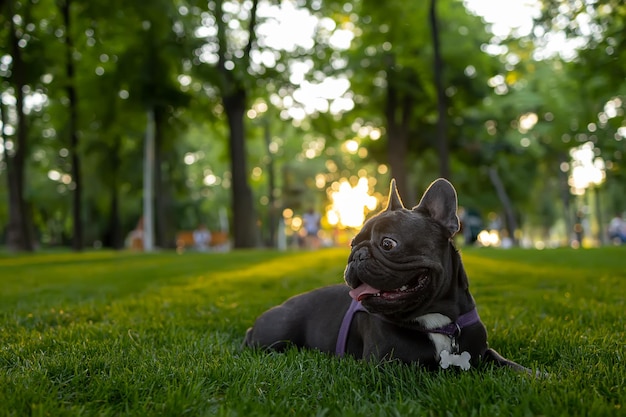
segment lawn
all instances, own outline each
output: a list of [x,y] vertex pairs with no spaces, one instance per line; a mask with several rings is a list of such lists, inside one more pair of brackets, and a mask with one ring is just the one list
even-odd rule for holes
[[625,318],[626,247],[610,247],[598,249],[514,250],[464,249],[463,256],[479,312],[489,332],[490,345],[509,358],[549,375],[539,379],[488,366],[465,372],[451,370],[427,372],[415,366],[388,363],[381,365],[337,358],[317,352],[292,350],[280,355],[241,349],[242,336],[258,314],[288,297],[319,286],[340,282],[348,253],[346,249],[330,249],[313,252],[238,251],[226,254],[91,252],[80,254],[62,253],[12,256],[0,254],[0,416],[299,416],[626,416],[626,322]]

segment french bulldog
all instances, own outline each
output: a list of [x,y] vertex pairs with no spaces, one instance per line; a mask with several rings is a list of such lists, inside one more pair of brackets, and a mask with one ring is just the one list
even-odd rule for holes
[[412,209],[405,208],[392,179],[386,208],[366,222],[351,244],[351,251],[344,274],[345,283],[321,288],[294,297],[262,314],[245,335],[244,346],[283,350],[289,346],[311,348],[341,356],[350,355],[360,359],[379,361],[394,360],[414,362],[431,369],[454,367],[466,370],[484,360],[525,372],[531,372],[527,368],[504,358],[488,346],[486,329],[478,315],[460,255],[451,240],[461,227],[457,214],[457,194],[451,183],[439,178],[428,187],[417,206]]

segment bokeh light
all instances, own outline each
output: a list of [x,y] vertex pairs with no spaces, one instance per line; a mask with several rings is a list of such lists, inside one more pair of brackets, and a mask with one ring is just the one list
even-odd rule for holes
[[357,184],[353,188],[347,179],[343,179],[338,182],[333,184],[329,190],[329,194],[332,204],[328,209],[326,214],[327,220],[330,225],[346,228],[360,228],[365,221],[366,213],[375,209],[378,203],[377,199],[369,193],[369,180],[365,177],[359,177]]
[[583,195],[586,189],[593,185],[599,185],[605,180],[605,167],[604,160],[600,157],[595,157],[595,145],[591,142],[587,142],[579,147],[575,148],[570,151],[570,155],[572,159],[569,183],[571,191],[574,195]]

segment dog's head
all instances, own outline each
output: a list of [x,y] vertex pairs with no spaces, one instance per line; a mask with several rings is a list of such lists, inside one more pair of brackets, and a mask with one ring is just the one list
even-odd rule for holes
[[451,183],[444,179],[438,179],[429,186],[418,205],[411,210],[404,207],[392,179],[387,207],[381,212],[367,221],[362,229],[352,241],[352,249],[344,275],[346,283],[352,288],[349,294],[371,312],[383,315],[393,320],[408,321],[428,312],[435,302],[454,297],[458,286],[467,287],[465,273],[461,282],[453,278],[453,255],[459,256],[452,249],[451,238],[459,229],[459,220],[457,216],[457,194]]

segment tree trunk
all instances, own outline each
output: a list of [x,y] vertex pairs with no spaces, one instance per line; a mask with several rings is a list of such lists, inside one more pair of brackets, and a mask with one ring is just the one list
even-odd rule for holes
[[406,162],[408,146],[407,134],[395,123],[392,121],[388,123],[388,141],[387,145],[388,159],[391,171],[391,177],[395,179],[398,191],[406,204],[410,205],[409,196]]
[[162,168],[163,164],[162,157],[163,137],[162,133],[163,127],[163,112],[159,105],[154,105],[154,151],[154,199],[155,227],[154,240],[157,247],[164,248],[165,239],[164,234],[165,228],[164,224],[165,220],[164,214],[163,195],[164,189]]
[[69,148],[71,156],[72,166],[71,172],[74,186],[72,203],[73,223],[73,237],[72,246],[75,251],[81,251],[84,245],[83,238],[82,211],[82,187],[81,164],[79,145],[79,141],[77,131],[77,107],[78,109],[75,81],[75,70],[73,54],[74,49],[71,34],[71,0],[65,0],[61,5],[61,13],[63,17],[65,29],[66,57],[66,69],[67,85],[66,89],[69,105],[69,112],[68,129],[70,137],[69,144]]
[[122,234],[122,226],[119,210],[119,196],[118,183],[120,160],[120,152],[121,140],[120,136],[116,136],[113,141],[113,148],[111,153],[111,157],[110,188],[109,217],[108,226],[105,235],[105,246],[109,246],[114,249],[122,249],[124,245],[124,238]]
[[[28,136],[26,119],[23,111],[24,97],[23,91],[25,84],[24,76],[25,70],[15,26],[12,18],[13,12],[9,1],[9,39],[13,64],[11,75],[16,98],[16,104],[17,124],[12,155],[5,149],[5,159],[7,167],[7,176],[9,195],[9,216],[7,228],[7,247],[13,251],[26,251],[31,252],[35,249],[31,232],[32,227],[24,197],[24,180],[25,162],[27,151],[27,140]],[[4,132],[6,124],[3,120],[3,137],[7,138]],[[3,119],[5,113],[3,110]]]
[[147,110],[146,130],[144,143],[143,190],[143,214],[142,218],[143,226],[143,247],[144,251],[149,252],[154,249],[154,158],[155,125],[154,118],[154,110],[151,108]]
[[518,228],[513,207],[508,195],[499,175],[496,167],[493,166],[489,168],[489,177],[494,187],[505,212],[506,228],[509,236],[516,245],[517,243],[515,232]]
[[[244,84],[235,73],[236,69],[227,69],[225,64],[227,60],[228,42],[226,27],[227,23],[224,18],[221,0],[215,2],[215,14],[218,31],[217,35],[219,47],[217,68],[220,78],[220,90],[225,112],[228,120],[232,183],[233,233],[233,243],[235,248],[249,248],[258,246],[259,236],[251,190],[248,184],[248,176],[246,156],[244,117],[246,108],[247,94]],[[256,24],[258,0],[252,0],[248,32],[248,41],[244,49],[242,58],[238,61],[241,73],[246,72],[250,64],[250,53],[256,38],[255,28]]]
[[234,248],[250,248],[258,246],[258,237],[256,219],[251,190],[247,180],[248,175],[246,159],[244,118],[246,102],[246,91],[238,88],[233,94],[223,97],[224,108],[228,121],[230,136],[229,134],[232,183],[233,229]]
[[275,248],[277,246],[276,237],[278,222],[278,207],[276,206],[275,189],[275,177],[274,158],[270,148],[271,142],[270,120],[267,114],[264,119],[264,136],[266,148],[268,155],[267,172],[268,170],[268,224],[269,228],[268,243],[269,247]]
[[451,175],[449,163],[449,152],[446,132],[447,124],[447,112],[446,97],[443,82],[443,72],[444,70],[440,47],[439,32],[436,11],[436,6],[437,0],[431,0],[429,17],[430,19],[433,47],[434,55],[434,77],[437,94],[437,104],[438,116],[436,130],[436,137],[440,169],[440,176],[451,180]]
[[172,226],[172,217],[169,213],[170,189],[167,175],[164,171],[166,165],[164,162],[164,131],[166,123],[166,115],[165,108],[161,106],[155,106],[155,156],[154,177],[155,217],[155,242],[157,247],[164,248],[175,248],[175,231]]
[[[397,73],[394,69],[395,65],[395,58],[392,54],[388,54],[385,59],[386,63],[387,79],[387,96],[385,106],[385,115],[387,122],[387,148],[388,160],[391,172],[391,177],[396,180],[396,186],[400,195],[407,205],[412,205],[412,199],[408,189],[408,176],[406,162],[408,151],[408,116],[410,112],[410,106],[408,101],[404,100],[406,106],[402,106],[402,101],[400,97],[399,89],[396,83],[399,77]],[[405,92],[407,95],[411,93]]]
[[112,185],[111,190],[111,196],[109,208],[109,216],[107,236],[109,241],[107,246],[117,250],[122,249],[124,245],[124,240],[121,231],[121,225],[119,213],[119,199],[117,185],[117,181],[115,180]]
[[[574,232],[574,227],[575,221],[573,220],[570,187],[568,181],[568,174],[559,169],[558,172],[560,188],[560,193],[564,210],[565,230],[566,228],[567,245],[570,246],[575,239]],[[559,164],[569,161],[567,154],[563,153],[560,157]]]

